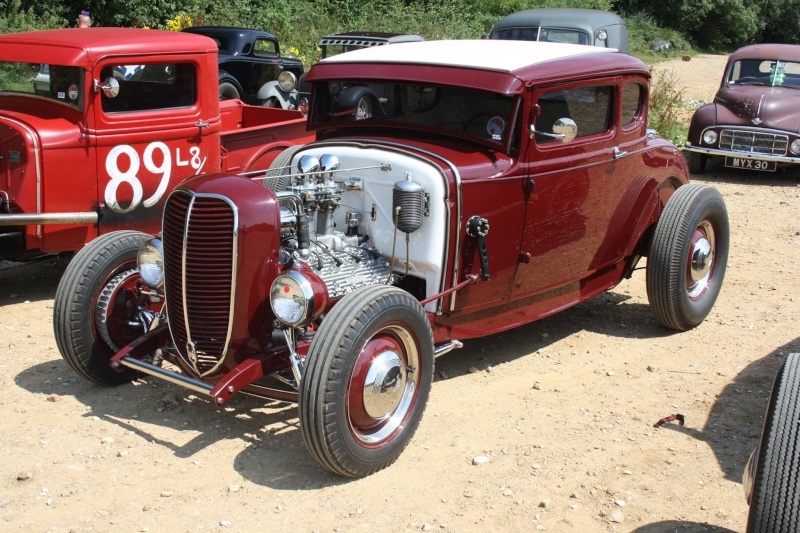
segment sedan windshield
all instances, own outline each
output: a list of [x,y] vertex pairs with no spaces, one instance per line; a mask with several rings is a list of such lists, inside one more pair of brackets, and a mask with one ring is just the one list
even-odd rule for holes
[[13,62],[0,62],[0,93],[15,93],[32,94],[65,103],[77,109],[82,109],[84,76],[83,70],[79,67]]
[[799,89],[800,85],[800,63],[796,62],[770,59],[747,59],[735,62],[728,73],[728,85],[748,85],[781,86]]
[[416,85],[404,83],[375,83],[352,80],[318,81],[315,87],[315,108],[312,112],[311,123],[318,126],[343,125],[357,121],[369,122],[386,126],[392,125],[423,130],[437,131],[461,137],[468,137],[494,145],[505,146],[511,137],[517,99],[513,96],[469,88],[435,85]]

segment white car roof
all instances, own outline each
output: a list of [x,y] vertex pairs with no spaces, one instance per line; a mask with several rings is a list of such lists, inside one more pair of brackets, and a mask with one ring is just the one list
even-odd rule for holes
[[401,43],[357,50],[337,55],[324,59],[322,63],[380,62],[454,66],[506,72],[512,72],[532,65],[562,58],[606,52],[615,52],[615,49],[561,43],[502,40],[487,40],[447,40]]

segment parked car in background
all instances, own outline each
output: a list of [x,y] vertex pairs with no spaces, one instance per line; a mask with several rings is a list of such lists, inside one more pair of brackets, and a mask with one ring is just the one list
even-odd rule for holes
[[207,26],[198,26],[185,29],[182,31],[211,37],[216,43],[219,49],[219,86],[221,99],[240,99],[249,104],[294,109],[290,96],[297,79],[304,73],[305,67],[301,60],[282,55],[278,39],[272,34],[265,31],[233,27]]
[[33,84],[35,94],[42,95],[47,95],[50,91],[50,83],[49,64],[34,64],[34,75],[29,81]]
[[[125,309],[116,322],[142,325],[137,339],[116,351],[98,343],[85,324],[97,311],[86,299],[97,256],[118,254],[101,241],[78,254],[64,275],[54,303],[55,336],[63,358],[82,376],[101,384],[120,384],[145,373],[211,396],[219,408],[240,392],[297,403],[302,436],[313,457],[332,472],[351,477],[366,476],[395,462],[420,423],[431,388],[435,358],[462,346],[462,340],[488,335],[543,318],[610,289],[633,274],[641,257],[647,256],[647,292],[655,317],[664,327],[681,331],[698,326],[710,312],[723,283],[729,246],[729,224],[723,199],[713,187],[689,183],[685,158],[674,145],[647,130],[649,69],[640,59],[596,47],[541,42],[450,40],[376,46],[330,57],[313,66],[306,78],[313,86],[308,122],[318,140],[281,153],[265,180],[221,173],[188,179],[168,197],[161,237],[139,236],[140,305]],[[169,303],[159,312],[146,307],[153,298]]]
[[727,168],[772,172],[781,167],[800,164],[800,46],[784,44],[758,44],[741,48],[730,55],[719,88],[713,102],[697,109],[692,117],[686,145],[691,173],[703,173],[709,158],[721,160]]
[[775,379],[768,406],[760,442],[749,458],[742,481],[749,508],[746,533],[795,533],[800,530],[800,487],[798,476],[800,469],[800,431],[798,427],[798,414],[800,410],[800,353],[790,353]]
[[362,32],[354,31],[343,33],[328,35],[320,39],[318,46],[321,51],[321,55],[322,59],[333,55],[358,49],[404,42],[417,42],[425,40],[420,35],[412,34],[387,33],[377,32]]
[[520,11],[506,16],[496,23],[489,34],[489,39],[544,41],[587,45],[608,48],[613,48],[625,53],[629,51],[628,33],[624,20],[616,14],[600,10],[572,8],[544,8]]

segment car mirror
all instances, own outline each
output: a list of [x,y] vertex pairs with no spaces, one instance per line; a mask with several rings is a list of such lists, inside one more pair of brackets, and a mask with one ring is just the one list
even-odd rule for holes
[[530,125],[531,139],[536,134],[556,139],[563,143],[571,142],[577,135],[577,125],[571,118],[558,118],[553,125],[553,132],[551,133],[536,130],[534,124]]
[[109,98],[114,98],[118,95],[120,87],[119,81],[113,77],[109,77],[102,83],[104,84],[100,87],[104,95]]

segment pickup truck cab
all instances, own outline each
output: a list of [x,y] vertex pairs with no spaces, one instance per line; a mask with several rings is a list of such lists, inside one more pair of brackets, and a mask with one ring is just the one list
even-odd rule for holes
[[[633,274],[640,258],[647,255],[647,288],[653,312],[663,326],[680,331],[699,326],[710,312],[723,283],[729,243],[727,211],[719,193],[711,187],[688,183],[687,163],[676,146],[646,130],[650,69],[635,57],[595,47],[541,42],[453,40],[393,44],[338,54],[314,65],[306,78],[313,86],[309,120],[318,140],[284,152],[273,164],[274,175],[262,181],[222,173],[189,178],[167,198],[162,235],[143,239],[138,254],[140,315],[146,332],[117,350],[97,349],[89,329],[97,310],[87,303],[97,256],[110,251],[102,244],[80,252],[63,278],[55,302],[55,334],[63,357],[80,375],[104,385],[125,382],[144,372],[211,396],[218,407],[240,392],[297,403],[303,440],[316,460],[332,471],[347,476],[365,476],[394,462],[417,428],[431,390],[435,358],[461,347],[463,340],[495,333],[554,314],[611,288]],[[145,307],[152,297],[167,300],[161,313]]]
[[165,199],[177,183],[193,175],[224,170],[236,172],[266,169],[278,152],[297,142],[310,140],[302,113],[245,106],[238,100],[221,103],[217,91],[217,47],[212,39],[194,34],[123,28],[77,28],[0,35],[0,259],[20,261],[46,253],[75,251],[103,233],[127,228],[151,232],[158,231]]

